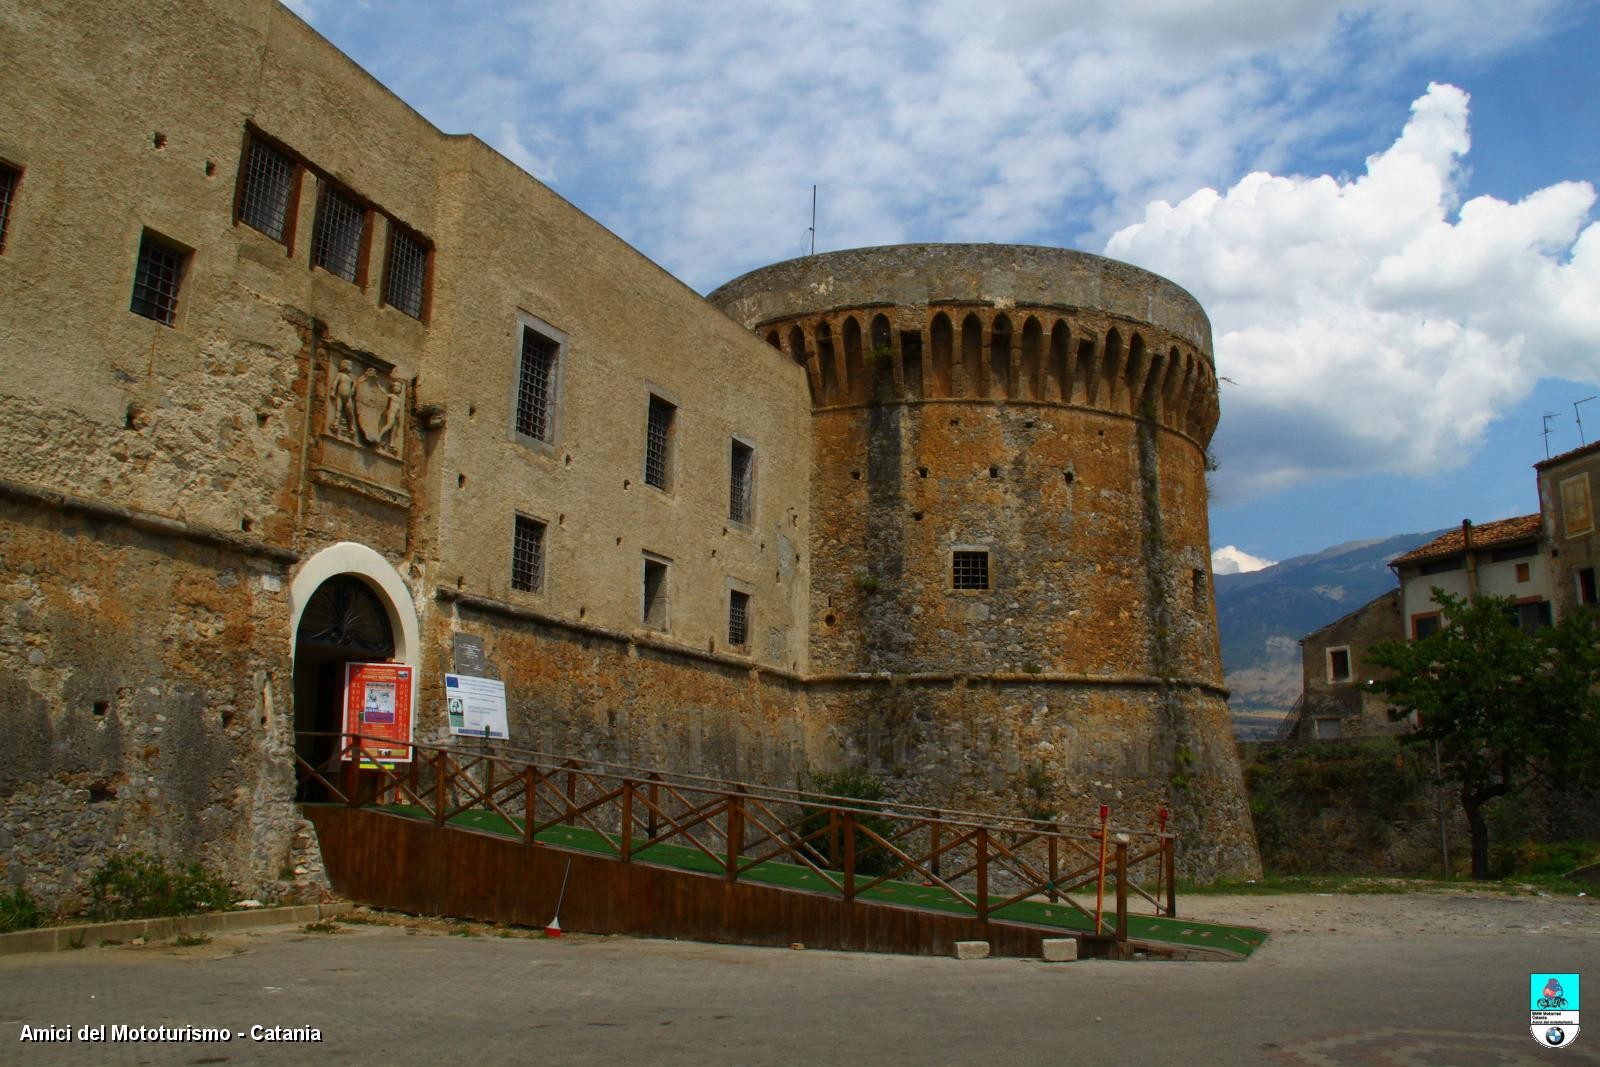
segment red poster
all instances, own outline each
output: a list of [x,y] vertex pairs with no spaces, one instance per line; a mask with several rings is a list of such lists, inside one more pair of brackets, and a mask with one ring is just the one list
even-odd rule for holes
[[[351,663],[346,664],[344,695],[344,733],[362,735],[361,754],[363,762],[372,763],[407,762],[411,761],[413,666],[401,663]],[[347,762],[352,756],[347,749],[343,757]]]

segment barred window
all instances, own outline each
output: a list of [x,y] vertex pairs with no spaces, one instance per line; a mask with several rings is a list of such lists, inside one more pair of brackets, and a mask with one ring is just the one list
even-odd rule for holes
[[519,514],[515,519],[511,583],[513,589],[536,592],[541,591],[544,568],[543,555],[546,524]]
[[384,302],[419,320],[423,319],[425,285],[429,252],[428,246],[412,233],[390,222],[390,241],[385,271]]
[[657,629],[667,630],[669,620],[667,582],[668,564],[666,560],[646,555],[644,560],[642,616],[643,625]]
[[667,488],[670,471],[670,460],[671,436],[676,406],[652,394],[649,401],[644,479],[647,484],[662,489]]
[[985,590],[989,589],[989,553],[985,551],[957,550],[952,554],[952,588],[959,590]]
[[349,194],[328,182],[323,181],[313,235],[312,263],[350,282],[357,282],[361,272],[362,248],[367,213],[366,208]]
[[730,493],[729,519],[743,525],[751,524],[753,497],[753,448],[734,439],[731,444]]
[[742,648],[748,644],[749,636],[749,594],[735,590],[730,590],[729,597],[728,630],[728,642],[731,647]]
[[186,252],[163,242],[146,231],[142,236],[138,254],[130,310],[138,314],[171,327],[175,320]]
[[556,370],[560,347],[559,342],[543,335],[525,325],[523,329],[515,425],[517,434],[541,441],[553,440],[552,408]]
[[248,141],[244,162],[237,219],[280,242],[285,242],[295,186],[295,163],[292,158],[253,136]]
[[16,188],[20,180],[20,171],[0,163],[0,252],[4,251],[8,234],[11,206]]

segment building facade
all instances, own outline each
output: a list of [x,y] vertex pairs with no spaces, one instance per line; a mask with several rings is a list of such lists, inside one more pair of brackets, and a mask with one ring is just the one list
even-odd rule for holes
[[1549,548],[1553,605],[1558,618],[1572,611],[1598,603],[1596,574],[1600,564],[1600,532],[1596,528],[1593,513],[1595,485],[1600,484],[1600,441],[1536,464],[1544,536]]
[[1395,734],[1411,728],[1407,718],[1396,718],[1372,681],[1382,676],[1381,669],[1366,662],[1371,647],[1378,642],[1403,640],[1401,591],[1394,588],[1302,639],[1303,685],[1301,702],[1288,736],[1294,740],[1327,740]]
[[1550,557],[1542,548],[1542,517],[1538,513],[1476,525],[1464,519],[1462,526],[1394,559],[1390,565],[1399,576],[1402,613],[1406,637],[1414,639],[1426,636],[1442,625],[1439,605],[1434,600],[1435,588],[1462,599],[1480,595],[1512,598],[1520,625],[1527,627],[1552,624],[1553,618]]
[[[443,735],[442,680],[465,644],[507,688],[517,746],[785,784],[809,768],[864,765],[919,799],[1081,816],[1106,799],[1136,822],[1169,805],[1187,822],[1185,866],[1198,876],[1254,870],[1255,851],[1222,701],[1209,587],[1203,461],[1217,409],[1208,324],[1192,298],[1150,274],[1073,253],[980,246],[926,253],[931,300],[863,276],[848,314],[783,289],[791,264],[730,284],[713,306],[474,137],[443,135],[273,0],[156,5],[53,0],[0,15],[0,320],[0,578],[6,593],[0,636],[0,878],[67,902],[109,848],[203,857],[262,895],[292,892],[316,854],[294,804],[293,756],[318,757],[311,734],[337,728],[342,664],[387,659],[414,666],[417,735]],[[863,252],[879,265],[911,252]]]

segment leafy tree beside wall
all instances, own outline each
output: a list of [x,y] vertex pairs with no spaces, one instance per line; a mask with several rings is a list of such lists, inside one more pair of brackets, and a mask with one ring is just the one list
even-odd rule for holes
[[1456,784],[1470,831],[1472,877],[1489,877],[1487,805],[1501,797],[1512,797],[1544,776],[1561,785],[1600,781],[1600,631],[1593,611],[1575,611],[1555,626],[1528,630],[1518,628],[1513,599],[1484,596],[1458,598],[1435,588],[1434,601],[1440,606],[1445,625],[1423,640],[1381,643],[1373,648],[1368,661],[1391,669],[1394,675],[1377,683],[1398,711],[1417,714],[1418,728],[1403,739],[1409,744],[1437,745],[1445,779]]

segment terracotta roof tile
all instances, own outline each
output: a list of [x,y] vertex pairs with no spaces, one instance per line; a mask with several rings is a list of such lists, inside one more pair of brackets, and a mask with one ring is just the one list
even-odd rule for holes
[[[1475,549],[1494,546],[1538,537],[1541,531],[1542,515],[1535,513],[1472,526],[1472,544]],[[1465,546],[1462,528],[1456,528],[1392,560],[1390,566],[1419,562],[1447,556],[1462,552]]]

